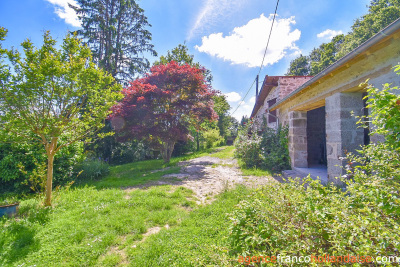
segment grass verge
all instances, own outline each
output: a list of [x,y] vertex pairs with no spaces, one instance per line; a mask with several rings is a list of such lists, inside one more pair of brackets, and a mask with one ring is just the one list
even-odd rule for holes
[[150,236],[147,240],[136,247],[128,246],[126,253],[132,266],[233,266],[238,260],[229,255],[228,240],[227,241],[229,221],[227,213],[232,212],[236,204],[248,196],[249,190],[242,186],[238,186],[235,190],[227,191],[218,196],[217,200],[211,204],[200,208],[191,212],[179,226],[174,228],[161,230],[157,235]]
[[56,266],[93,266],[97,264],[99,256],[106,253],[108,248],[116,244],[117,240],[123,237],[129,240],[140,240],[149,227],[169,225],[173,226],[178,224],[187,214],[189,210],[184,207],[194,207],[195,203],[186,199],[193,194],[190,190],[183,188],[173,189],[169,186],[161,186],[143,190],[137,190],[127,193],[119,189],[109,189],[97,190],[93,187],[78,188],[60,191],[52,208],[41,207],[35,199],[24,201],[20,204],[20,215],[16,218],[10,219],[4,218],[0,220],[0,244],[2,248],[0,252],[0,266]]

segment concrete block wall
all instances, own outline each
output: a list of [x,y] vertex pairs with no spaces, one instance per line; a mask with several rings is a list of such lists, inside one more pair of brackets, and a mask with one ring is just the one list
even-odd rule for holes
[[[327,156],[328,182],[333,182],[337,184],[342,184],[337,178],[344,174],[343,166],[344,167],[347,161],[339,159],[345,156],[346,152],[356,152],[364,142],[364,132],[363,128],[359,128],[356,122],[359,120],[354,117],[363,115],[363,107],[362,92],[357,93],[337,93],[326,98],[326,126]],[[354,116],[352,116],[352,112],[354,112]]]
[[307,156],[307,112],[295,111],[291,111],[293,112],[289,112],[289,153],[291,160],[291,167],[301,167],[306,168],[308,167]]

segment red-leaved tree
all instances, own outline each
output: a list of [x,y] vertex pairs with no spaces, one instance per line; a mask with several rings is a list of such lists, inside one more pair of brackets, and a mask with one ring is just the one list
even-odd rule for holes
[[134,138],[139,139],[147,139],[151,145],[160,150],[165,163],[169,162],[175,143],[179,140],[187,140],[190,136],[189,127],[192,125],[198,125],[205,120],[214,120],[218,118],[213,108],[212,96],[216,93],[205,80],[204,70],[186,64],[180,65],[174,61],[167,64],[154,66],[144,78],[138,79],[130,83],[130,86],[123,90],[124,99],[112,109],[111,121],[113,126],[117,133],[117,138],[121,141],[126,141]]

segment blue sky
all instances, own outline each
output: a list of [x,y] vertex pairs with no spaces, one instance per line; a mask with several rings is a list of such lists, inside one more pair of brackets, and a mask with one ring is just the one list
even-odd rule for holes
[[[243,99],[259,70],[272,21],[272,15],[275,9],[276,1],[268,0],[140,0],[139,4],[144,10],[150,24],[155,48],[159,55],[163,55],[181,43],[185,42],[196,61],[212,71],[214,78],[213,87],[228,96],[229,102],[234,110],[241,103],[239,108],[233,115],[239,119],[244,115],[250,115],[254,103],[255,87],[253,87],[247,97]],[[265,61],[260,76],[260,83],[266,75],[285,75],[291,60],[301,53],[306,54],[338,33],[347,33],[356,18],[366,13],[369,0],[280,0],[278,11]],[[43,32],[49,29],[53,37],[61,41],[68,30],[76,30],[80,25],[73,11],[67,7],[67,2],[74,3],[74,0],[0,0],[0,25],[9,30],[8,37],[4,44],[5,47],[18,47],[24,39],[29,38],[36,44],[40,46]],[[151,63],[157,58],[150,58]]]

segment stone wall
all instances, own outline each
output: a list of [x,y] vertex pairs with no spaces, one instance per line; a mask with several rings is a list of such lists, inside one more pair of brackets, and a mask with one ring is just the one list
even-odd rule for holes
[[[266,111],[269,107],[267,102],[275,98],[277,99],[277,102],[281,100],[286,96],[298,88],[302,85],[307,81],[313,77],[310,76],[280,76],[278,80],[278,86],[272,89],[269,93],[265,99],[263,105],[259,109],[254,117],[257,123],[262,123],[263,118],[267,118]],[[273,123],[268,123],[268,127],[273,128],[277,128],[277,122],[271,122]],[[282,123],[280,117],[278,110],[277,115],[279,118],[279,123],[283,124]]]
[[295,112],[289,112],[289,153],[291,160],[291,167],[299,167],[306,168],[308,167],[307,156],[307,112]]
[[286,96],[298,88],[313,77],[309,76],[287,76],[285,77],[281,77],[278,82],[279,90],[279,94],[278,101],[283,99]]
[[359,127],[356,123],[359,120],[353,116],[362,116],[364,112],[364,106],[362,98],[363,94],[361,91],[357,93],[338,93],[326,98],[326,116],[327,148],[328,182],[333,182],[337,184],[341,184],[340,181],[334,178],[343,176],[345,163],[347,161],[340,159],[346,156],[346,152],[356,152],[364,142],[364,129]]

